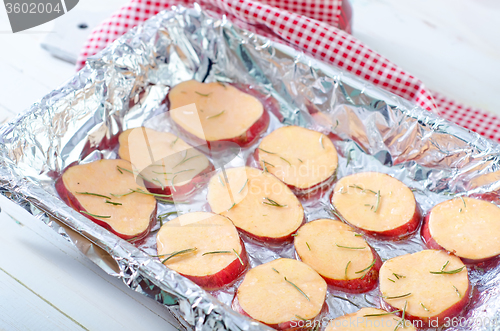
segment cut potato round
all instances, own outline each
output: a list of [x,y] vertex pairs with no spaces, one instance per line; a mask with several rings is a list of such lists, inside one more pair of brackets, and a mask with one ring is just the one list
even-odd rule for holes
[[288,187],[271,174],[249,167],[241,167],[228,169],[213,176],[209,181],[207,198],[213,212],[221,214],[232,220],[236,227],[248,235],[258,240],[279,242],[292,239],[292,235],[304,221],[304,212],[301,204]]
[[[76,165],[68,167],[56,183],[56,190],[64,201],[81,213],[98,224],[110,230],[122,238],[134,241],[144,238],[149,232],[156,219],[156,199],[138,184],[133,175],[125,170],[131,170],[131,164],[124,160],[100,160],[86,164]],[[130,190],[136,190],[132,194]]]
[[388,306],[401,310],[405,309],[407,318],[421,320],[428,324],[430,320],[440,325],[444,323],[446,317],[452,317],[460,313],[468,302],[470,287],[468,278],[467,269],[460,259],[441,250],[426,250],[415,253],[399,256],[386,261],[380,269],[380,289],[383,300]]
[[432,208],[430,212],[426,217],[422,231],[422,235],[424,240],[430,248],[445,249],[462,258],[468,262],[480,262],[499,255],[500,253],[500,208],[494,204],[487,201],[466,197],[461,198],[455,198],[441,203]]
[[[391,314],[384,310],[373,308],[362,308],[356,312],[339,317],[330,321],[325,331],[370,331],[374,330],[379,331],[391,331],[398,330],[415,331],[417,330],[410,321],[406,320],[404,321],[399,317],[394,314]],[[400,324],[400,328],[396,326]]]
[[375,172],[366,172],[350,175],[342,178],[336,183],[331,200],[334,207],[345,221],[371,235],[389,239],[400,239],[408,236],[417,230],[421,218],[418,206],[411,190],[404,184],[398,180],[386,174]]
[[188,144],[178,137],[168,132],[160,132],[144,127],[141,127],[127,130],[120,134],[119,139],[120,147],[118,153],[121,158],[131,162],[137,172],[141,174],[149,191],[156,193],[169,195],[174,194],[177,198],[182,194],[186,195],[194,191],[200,185],[203,180],[214,168],[206,156]]
[[232,308],[254,319],[278,329],[285,329],[293,325],[293,321],[311,320],[319,314],[323,307],[327,289],[325,281],[309,266],[299,261],[285,258],[281,258],[256,267],[247,272],[242,283],[238,288]]
[[266,130],[269,123],[269,115],[259,99],[228,84],[216,83],[201,83],[194,80],[190,80],[181,83],[172,88],[169,95],[171,117],[174,122],[190,135],[201,141],[213,142],[218,141],[232,141],[242,146],[253,142],[260,134]]
[[313,268],[325,279],[327,283],[345,291],[356,293],[366,292],[374,288],[378,281],[378,272],[382,263],[380,257],[366,242],[361,235],[357,234],[351,227],[339,221],[326,219],[320,219],[305,224],[298,230],[294,240],[294,245],[297,253],[301,260]]
[[277,177],[285,183],[297,193],[305,193],[315,187],[330,184],[334,178],[338,164],[338,156],[335,148],[332,142],[323,134],[319,132],[296,126],[284,126],[272,132],[268,136],[264,137],[259,146],[256,157],[259,162],[261,167]]
[[182,215],[164,224],[157,234],[157,249],[160,260],[169,259],[164,264],[206,289],[217,289],[231,283],[244,272],[248,264],[248,260],[245,249],[236,229],[230,220],[223,216],[206,212],[195,212]]

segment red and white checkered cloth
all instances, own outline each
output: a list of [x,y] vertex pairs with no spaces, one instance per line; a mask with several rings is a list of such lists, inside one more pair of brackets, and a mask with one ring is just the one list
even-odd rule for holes
[[[234,23],[243,28],[248,29],[278,40],[285,41],[298,49],[369,81],[378,86],[416,103],[426,109],[437,113],[446,119],[479,133],[488,138],[500,141],[500,119],[489,112],[464,106],[436,93],[429,91],[422,82],[371,49],[345,31],[338,28],[339,25],[346,30],[345,18],[342,14],[342,0],[261,0],[260,2],[251,0],[201,0],[200,4],[205,9],[225,15]],[[87,57],[95,54],[129,30],[157,13],[174,5],[189,5],[193,1],[183,0],[132,0],[129,4],[123,7],[94,30],[85,44],[78,60],[78,70],[84,65]]]

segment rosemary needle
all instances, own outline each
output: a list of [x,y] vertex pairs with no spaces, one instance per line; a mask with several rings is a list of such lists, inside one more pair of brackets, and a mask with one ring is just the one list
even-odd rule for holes
[[392,279],[388,278],[388,280],[395,283],[396,282]]
[[263,164],[264,162],[264,167],[266,167],[266,172],[267,170],[266,164],[267,165],[268,165],[272,167],[276,167],[274,165],[266,161],[262,160]]
[[161,256],[170,255],[167,258],[160,262],[164,263],[173,257],[179,255],[195,251],[198,249],[195,247],[193,248],[191,248],[179,251],[170,254],[159,255]]
[[272,270],[279,274],[280,274],[278,270],[273,267]]
[[325,149],[323,142],[323,134],[321,134],[319,141],[322,148]]
[[89,195],[99,197],[105,198],[111,200],[112,198],[108,196],[103,195],[95,193],[87,192],[75,192],[78,194]]
[[336,242],[335,244],[336,246],[341,248],[352,249],[364,249],[367,247],[352,247],[340,245],[339,246]]
[[376,213],[378,211],[380,204],[380,200],[381,196],[380,191],[379,189],[376,195],[377,199],[377,200],[374,212]]
[[236,251],[235,249],[232,249],[234,253],[237,257],[239,261],[241,264],[241,265],[245,265],[244,264],[240,256]]
[[208,97],[211,93],[205,94],[195,91],[195,93],[199,95],[204,97]]
[[262,202],[264,204],[276,207],[281,207],[279,208],[286,207],[288,206],[286,205],[284,205],[280,204],[273,200],[267,197],[265,197],[263,198],[267,200],[267,203],[266,201]]
[[463,266],[460,268],[448,271],[430,271],[431,274],[455,274],[460,272],[466,267],[464,266]]
[[443,271],[449,263],[449,259],[441,268],[441,271]]
[[368,270],[372,268],[376,261],[376,259],[374,259],[370,265],[364,269],[356,272],[354,273],[358,274]]
[[285,277],[284,276],[284,280],[290,284],[296,289],[305,297],[306,297],[307,300],[310,301],[309,297],[296,285],[292,282],[290,281]]
[[276,154],[278,153],[271,152],[263,149],[259,147],[258,149],[266,153],[271,154]]
[[109,200],[107,200],[104,202],[112,205],[122,205],[122,203],[113,202]]
[[406,297],[411,295],[411,293],[407,293],[402,295],[396,296],[391,296],[393,297],[386,296],[382,298],[389,299],[396,299]]
[[348,273],[347,275],[349,264],[350,266],[351,261],[348,261],[348,262],[345,268],[345,277],[347,281],[348,278]]
[[308,243],[306,241],[307,248],[308,246],[309,251],[311,251],[311,249]]
[[394,276],[399,280],[401,278],[407,278],[404,276],[399,274],[393,273]]
[[420,303],[423,308],[425,311],[429,311],[429,309],[425,307],[426,306],[422,303]]
[[[199,153],[198,155],[192,156],[186,159],[185,157],[183,160],[182,160],[177,164],[172,168],[174,168],[185,163],[186,162],[194,158],[202,156]],[[187,156],[187,153],[186,154]]]
[[83,211],[81,210],[80,212],[87,215],[94,217],[101,218],[111,218],[111,216],[105,216],[92,214],[85,211]]
[[459,291],[456,286],[452,285],[454,288],[456,292],[459,297],[460,299],[461,297],[461,295]]
[[206,252],[201,255],[203,256],[211,254],[222,254],[233,253],[230,251],[213,251],[209,252]]
[[460,197],[464,205],[464,208],[467,208],[465,201],[461,195]]
[[401,310],[397,310],[395,311],[382,313],[376,314],[371,314],[363,315],[363,317],[374,317],[390,315],[403,311]]
[[247,178],[243,186],[239,191],[238,193],[241,193],[246,186],[248,182],[248,178]]
[[206,117],[206,119],[210,119],[218,117],[222,115],[225,111],[225,110],[221,111],[220,113],[210,116]]
[[296,317],[303,321],[307,321],[308,320],[300,316],[295,314],[295,318]]
[[291,166],[291,163],[286,159],[280,156],[280,159],[284,160],[286,162]]

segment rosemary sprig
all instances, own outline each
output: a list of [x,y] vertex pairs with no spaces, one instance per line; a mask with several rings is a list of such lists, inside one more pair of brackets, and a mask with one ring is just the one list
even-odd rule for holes
[[284,205],[280,204],[273,200],[267,197],[265,197],[263,198],[267,200],[267,202],[265,201],[261,202],[264,204],[276,207],[281,207],[279,208],[286,207],[288,206],[286,205]]
[[241,193],[246,186],[248,182],[248,177],[244,184],[242,188],[238,191],[238,194]]
[[195,93],[199,95],[205,97],[209,97],[207,96],[211,95],[211,93],[205,94],[195,91]]
[[154,196],[154,197],[171,198],[172,196],[173,195],[169,195],[154,193],[148,192],[143,190],[139,188],[140,189],[131,189],[132,193],[138,193],[148,195]]
[[441,271],[443,271],[449,263],[449,259],[441,268]]
[[280,156],[280,159],[284,160],[286,162],[291,166],[291,163],[286,159]]
[[233,253],[230,251],[213,251],[209,252],[206,252],[201,255],[203,256],[213,254],[224,254]]
[[123,168],[119,166],[117,166],[117,170],[122,174],[124,173],[121,171],[125,171],[137,176],[138,177],[142,178],[143,180],[150,181],[146,178],[142,175],[143,174],[133,172],[133,171]]
[[81,213],[94,217],[101,218],[111,218],[111,216],[104,216],[100,215],[92,214],[88,212],[80,210]]
[[272,270],[279,274],[280,274],[278,270],[273,267],[272,266]]
[[78,194],[89,195],[93,196],[100,197],[111,200],[112,198],[108,196],[95,193],[87,192],[75,192]]
[[[182,160],[177,164],[172,168],[174,168],[185,163],[186,162],[194,158],[202,156],[199,153],[198,155],[192,156],[188,158],[183,157],[185,158]],[[187,152],[186,155],[187,157]]]
[[454,288],[456,292],[459,297],[460,299],[461,297],[461,295],[457,287],[453,285],[452,285]]
[[369,192],[375,194],[376,194],[378,193],[370,189],[364,189],[358,185],[354,184],[353,185],[350,185],[348,186],[354,188],[359,189],[363,192],[361,193]]
[[276,167],[274,165],[266,161],[262,160],[262,161],[264,165],[265,171],[268,172],[266,165],[268,165],[272,167]]
[[345,276],[346,280],[348,279],[348,275],[347,275],[349,264],[350,266],[351,261],[348,261],[347,265],[346,263],[345,272]]
[[185,249],[180,251],[174,252],[170,254],[165,254],[160,256],[170,255],[168,257],[162,261],[160,262],[163,263],[164,263],[173,257],[175,257],[175,256],[191,252],[195,251],[198,249],[195,247],[193,248]]
[[394,276],[399,280],[401,278],[407,278],[404,276],[399,274],[393,273]]
[[397,296],[393,296],[391,297],[387,296],[383,296],[383,298],[391,300],[389,299],[396,299],[406,297],[411,295],[413,293],[407,293],[402,295]]
[[323,142],[323,134],[321,134],[319,141],[320,144],[323,149],[325,149]]
[[340,245],[336,243],[335,244],[336,246],[341,248],[352,249],[364,249],[367,247],[352,247]]
[[159,183],[162,190],[166,189],[165,188],[165,185],[157,178],[153,178],[152,181]]
[[463,203],[465,209],[466,208],[467,208],[465,201],[461,195],[460,197]]
[[178,214],[178,212],[176,211],[171,211],[173,212],[168,212],[158,215],[158,217],[157,217],[160,221],[160,222],[164,219],[174,214]]
[[234,253],[237,257],[239,261],[241,264],[241,265],[245,265],[244,264],[240,256],[236,251],[235,249],[232,249]]
[[364,269],[359,271],[355,272],[357,274],[361,273],[370,269],[373,267],[376,261],[376,259],[374,259],[370,265]]
[[111,200],[107,200],[104,202],[112,205],[122,205],[122,203],[115,202],[109,201]]
[[110,193],[111,196],[119,198],[120,197],[126,196],[136,192],[132,191],[134,190],[130,190],[130,192],[123,194],[116,194]]
[[464,266],[463,266],[460,268],[448,271],[440,270],[442,271],[430,271],[431,274],[455,274],[460,272],[466,267]]
[[425,311],[429,311],[429,309],[425,307],[426,306],[422,303],[420,303],[423,308]]
[[224,110],[219,113],[211,116],[209,116],[205,119],[212,119],[220,116],[226,111]]
[[278,153],[271,152],[263,149],[259,147],[258,149],[266,153],[271,154],[276,154]]
[[382,313],[376,314],[371,314],[363,315],[363,317],[376,317],[390,315],[394,314],[398,312],[400,312],[403,310],[397,310],[395,311]]
[[292,282],[287,279],[285,275],[284,280],[290,284],[305,297],[306,297],[307,300],[310,301],[309,297],[296,285]]

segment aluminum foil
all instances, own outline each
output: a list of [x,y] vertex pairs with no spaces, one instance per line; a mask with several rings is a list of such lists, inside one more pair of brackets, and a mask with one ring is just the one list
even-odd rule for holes
[[[145,125],[153,128],[167,130],[170,122],[163,101],[171,86],[188,79],[233,82],[248,84],[276,98],[281,106],[282,122],[273,116],[269,131],[283,125],[296,124],[336,135],[335,144],[340,155],[338,177],[369,170],[387,173],[402,181],[413,189],[423,212],[456,194],[479,194],[500,189],[499,145],[455,125],[402,99],[285,46],[240,29],[223,18],[216,18],[195,4],[193,8],[175,7],[159,14],[125,35],[89,61],[85,67],[64,85],[46,96],[27,111],[0,129],[0,180],[2,193],[20,204],[76,245],[82,252],[110,274],[121,278],[131,289],[144,293],[169,308],[185,328],[201,330],[261,330],[267,327],[232,311],[228,306],[241,279],[227,289],[208,293],[151,257],[155,252],[154,234],[137,247],[106,231],[64,204],[54,190],[54,179],[68,164],[116,157],[116,150],[108,148],[121,130]],[[469,267],[469,276],[474,289],[469,309],[451,330],[500,330],[500,267],[494,266],[485,270],[478,267]],[[366,294],[354,295],[329,290],[327,301],[329,310],[318,317],[324,321],[378,303],[378,288]],[[295,257],[292,244],[270,247],[245,239],[252,267],[279,257]],[[408,240],[400,242],[368,241],[384,259],[424,249],[422,239],[416,234]],[[321,200],[303,201],[308,221],[323,217],[333,217],[326,193]],[[208,210],[204,188],[194,197],[190,209]],[[256,145],[243,150],[227,166],[243,165]],[[324,114],[325,120],[316,122],[310,114],[317,112]],[[159,213],[172,210],[176,206],[160,204]]]

